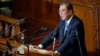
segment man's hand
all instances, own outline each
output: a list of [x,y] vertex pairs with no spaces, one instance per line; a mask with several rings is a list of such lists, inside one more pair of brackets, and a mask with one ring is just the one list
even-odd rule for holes
[[51,51],[47,51],[44,53],[50,55],[54,52]]
[[33,48],[39,49],[41,48],[37,45],[32,45],[35,47]]
[[40,44],[38,45],[32,45],[32,48],[41,49],[44,47]]
[[59,53],[55,51],[54,52],[52,51],[49,51],[45,52],[45,54],[52,55],[52,54],[56,56],[60,56],[60,53]]
[[37,45],[30,45],[28,46],[32,49],[36,48],[34,49],[42,49]]

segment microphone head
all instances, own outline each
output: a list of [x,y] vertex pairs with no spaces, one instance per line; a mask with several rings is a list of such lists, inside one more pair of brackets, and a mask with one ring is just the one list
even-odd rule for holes
[[56,30],[53,34],[53,37],[57,37],[57,33]]
[[24,23],[26,19],[27,18],[23,18],[19,20],[19,23]]
[[57,37],[58,28],[55,28],[53,35],[53,37]]
[[20,33],[22,33],[26,32],[26,30],[24,30]]
[[47,29],[46,27],[41,27],[40,30],[44,32],[48,30]]
[[10,37],[9,39],[11,39],[18,36],[18,35],[22,34],[27,30],[24,30],[15,35]]

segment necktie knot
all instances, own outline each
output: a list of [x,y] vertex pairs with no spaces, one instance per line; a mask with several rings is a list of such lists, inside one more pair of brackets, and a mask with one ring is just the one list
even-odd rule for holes
[[65,31],[66,31],[68,27],[68,23],[66,21],[65,26]]

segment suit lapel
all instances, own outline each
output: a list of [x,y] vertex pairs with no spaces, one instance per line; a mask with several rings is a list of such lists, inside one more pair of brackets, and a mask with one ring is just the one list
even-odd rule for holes
[[65,23],[63,20],[63,23],[61,25],[61,29],[60,33],[61,37],[61,42],[64,37],[64,33]]
[[75,18],[75,14],[69,24],[68,28],[70,29],[74,22],[76,17]]

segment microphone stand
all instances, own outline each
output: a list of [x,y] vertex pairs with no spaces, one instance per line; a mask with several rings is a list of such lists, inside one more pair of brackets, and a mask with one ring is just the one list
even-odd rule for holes
[[6,42],[6,46],[5,55],[3,56],[8,56],[9,55],[8,52],[13,50],[12,49],[12,48],[9,42],[9,39],[7,39]]
[[52,52],[53,50],[52,55],[53,56],[54,56],[55,44],[56,38],[54,36],[53,41],[53,47]]
[[26,38],[27,39],[29,40],[24,40],[27,42],[28,52],[28,56],[30,56],[29,51],[29,44],[33,36],[34,37],[35,37],[39,34],[43,32],[41,30],[40,32],[36,32],[36,34]]
[[83,55],[80,42],[77,30],[76,33],[76,34],[79,45],[80,52],[81,56],[83,56]]
[[31,36],[27,44],[28,50],[28,56],[30,56],[29,51],[29,44],[32,37]]
[[8,56],[8,54],[9,48],[7,44],[9,43],[7,43],[8,41],[7,39],[6,43],[7,47],[6,45],[5,55],[3,56]]
[[[46,31],[48,29],[44,27],[42,27],[38,30],[40,31],[35,32],[33,35],[22,40],[22,41],[27,42],[28,47],[27,45],[28,49],[28,56],[30,56],[29,53],[29,44],[32,38],[32,37],[36,37],[38,34],[42,34],[41,33]],[[34,34],[35,34],[35,35],[34,36]]]
[[34,37],[38,35],[37,33],[36,35],[34,35],[30,36],[28,40],[26,40],[27,42],[28,52],[28,56],[30,56],[29,51],[29,44],[33,36]]
[[15,45],[14,52],[14,56],[16,56],[16,45],[17,39],[16,41],[17,37],[16,39],[17,36],[16,36],[14,41]]

